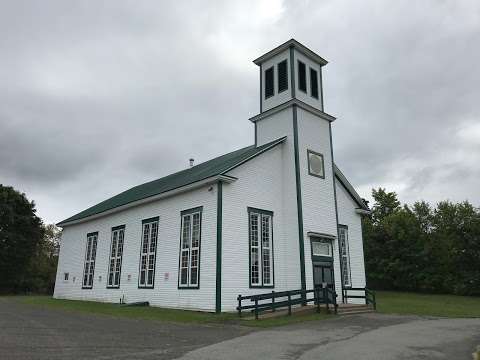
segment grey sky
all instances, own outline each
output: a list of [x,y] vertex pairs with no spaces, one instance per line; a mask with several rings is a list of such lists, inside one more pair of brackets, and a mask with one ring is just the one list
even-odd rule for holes
[[47,222],[56,222],[127,188],[187,167],[191,155],[199,162],[253,143],[253,127],[247,119],[258,112],[258,69],[250,60],[293,37],[329,60],[324,73],[325,110],[339,119],[333,124],[336,162],[364,198],[369,198],[371,187],[384,186],[399,193],[401,201],[408,202],[424,199],[433,203],[443,199],[458,201],[468,199],[478,206],[480,197],[480,1],[429,1],[413,2],[391,1],[198,1],[194,2],[122,1],[93,2],[79,1],[12,1],[0,1],[0,183],[14,186],[36,201],[39,213]]

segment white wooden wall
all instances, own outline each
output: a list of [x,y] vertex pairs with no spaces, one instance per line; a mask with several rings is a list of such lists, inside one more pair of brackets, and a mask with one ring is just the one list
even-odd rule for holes
[[[84,223],[65,227],[62,236],[54,297],[59,298],[116,302],[124,295],[127,302],[148,301],[155,306],[191,309],[215,310],[216,254],[216,213],[217,195],[215,185],[212,191],[208,191],[209,185],[193,191],[133,208]],[[200,289],[177,289],[178,277],[181,211],[203,205],[200,268]],[[159,226],[156,263],[155,285],[153,289],[138,289],[140,243],[142,231],[142,219],[159,216]],[[121,275],[121,284],[119,289],[106,289],[111,238],[111,228],[119,225],[126,225],[125,230],[124,250]],[[98,231],[98,240],[93,289],[82,289],[83,266],[87,233]],[[69,272],[69,281],[63,281],[65,272]],[[130,273],[132,280],[126,281]]]

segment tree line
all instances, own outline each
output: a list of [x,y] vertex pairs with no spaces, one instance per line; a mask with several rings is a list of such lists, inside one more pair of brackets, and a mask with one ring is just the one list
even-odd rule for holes
[[53,293],[58,257],[60,231],[54,224],[46,225],[36,214],[35,203],[28,200],[26,196],[11,187],[0,184],[0,293]]
[[[400,204],[396,193],[381,188],[372,190],[373,203],[371,216],[362,219],[364,241],[365,259],[368,286],[374,289],[396,290],[437,293],[449,293],[465,295],[480,295],[480,210],[468,202],[454,203],[447,201],[440,202],[434,207],[423,201],[416,202],[411,206]],[[45,225],[36,214],[35,203],[11,187],[0,185],[0,293],[52,293],[54,288],[59,247],[60,231],[55,225]]]
[[371,216],[362,218],[365,258],[368,286],[374,289],[395,290],[436,293],[447,293],[463,295],[480,295],[480,210],[467,201],[456,203],[444,200],[433,207],[424,201],[415,202],[412,206],[401,205],[395,192],[388,192],[382,188],[372,190],[373,203]]

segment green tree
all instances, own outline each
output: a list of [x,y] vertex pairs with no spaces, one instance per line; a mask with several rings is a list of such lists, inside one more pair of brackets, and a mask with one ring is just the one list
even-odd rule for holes
[[44,230],[41,219],[37,216],[34,202],[28,200],[24,194],[17,191],[11,187],[0,184],[0,288],[0,292],[16,292],[23,291],[22,284],[28,273],[30,262],[43,238],[44,238]]
[[58,259],[59,243],[61,235],[61,230],[53,224],[44,226],[44,236],[42,240],[38,245],[36,250],[31,259],[27,270],[26,276],[23,280],[23,288],[28,289],[28,291],[38,293],[53,293],[55,282]]

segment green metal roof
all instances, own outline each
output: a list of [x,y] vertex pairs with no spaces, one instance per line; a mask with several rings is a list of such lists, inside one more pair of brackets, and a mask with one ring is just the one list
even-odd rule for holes
[[218,157],[184,170],[153,181],[136,186],[95,205],[75,215],[64,220],[57,224],[59,226],[107,211],[136,201],[141,200],[157,195],[219,175],[221,175],[235,167],[284,141],[284,137],[258,147],[252,145]]

